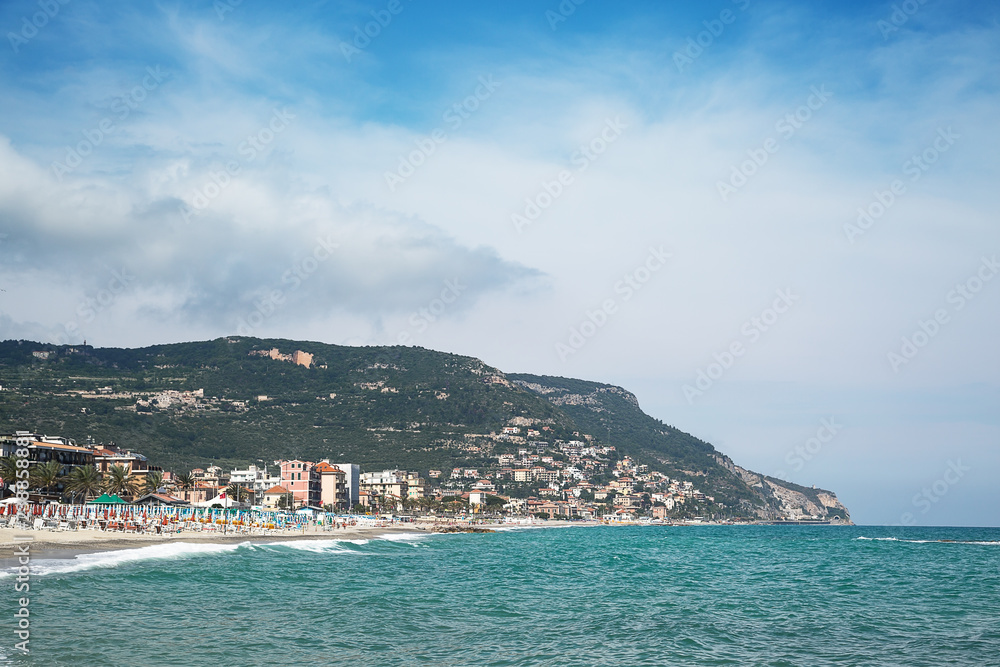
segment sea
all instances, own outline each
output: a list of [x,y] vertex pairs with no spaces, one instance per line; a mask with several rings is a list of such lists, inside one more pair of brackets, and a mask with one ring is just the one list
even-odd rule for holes
[[53,666],[264,665],[764,665],[771,666],[862,665],[1000,665],[1000,529],[836,526],[664,526],[650,525],[511,529],[489,534],[399,533],[376,539],[229,544],[172,543],[122,551],[84,554],[72,559],[33,559],[30,580],[30,653],[15,650],[18,598],[10,571],[0,574],[0,587],[7,611],[0,625],[0,664]]

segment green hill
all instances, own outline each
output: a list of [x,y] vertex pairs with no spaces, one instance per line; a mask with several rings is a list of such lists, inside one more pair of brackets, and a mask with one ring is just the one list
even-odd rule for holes
[[[165,469],[184,470],[213,463],[227,468],[282,458],[330,459],[358,463],[366,470],[394,467],[417,470],[496,466],[495,454],[504,449],[502,428],[512,423],[544,424],[546,440],[588,438],[677,479],[692,481],[704,493],[715,498],[716,510],[729,515],[766,518],[779,511],[781,503],[757,477],[749,485],[744,471],[709,444],[643,414],[634,396],[620,387],[580,380],[518,374],[506,375],[474,358],[412,347],[347,347],[314,342],[235,337],[132,349],[50,345],[28,341],[0,342],[0,431],[29,430],[100,442],[113,442],[140,452]],[[268,355],[273,348],[282,356],[301,351],[313,356],[308,367]]]

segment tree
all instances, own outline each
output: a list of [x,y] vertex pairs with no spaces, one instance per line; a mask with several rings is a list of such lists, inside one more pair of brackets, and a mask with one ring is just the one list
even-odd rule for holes
[[75,495],[81,495],[85,501],[91,495],[96,496],[101,489],[102,485],[102,474],[92,465],[88,465],[74,468],[67,477],[66,490]]
[[193,479],[190,473],[180,473],[175,476],[175,481],[178,487],[182,490],[192,488],[194,483]]
[[59,461],[51,460],[44,463],[38,464],[31,469],[31,474],[32,484],[48,493],[51,488],[59,483],[62,479],[62,465]]
[[0,458],[0,478],[2,478],[7,485],[12,485],[16,482],[17,464],[18,457],[12,455],[6,457]]
[[108,473],[105,479],[105,488],[110,493],[120,495],[134,496],[137,491],[137,483],[129,468],[122,465],[113,465],[108,469]]
[[163,474],[158,471],[151,471],[147,473],[144,482],[143,491],[145,494],[156,493],[163,483]]
[[237,502],[245,502],[248,496],[248,490],[244,487],[235,483],[231,483],[226,489],[227,496]]

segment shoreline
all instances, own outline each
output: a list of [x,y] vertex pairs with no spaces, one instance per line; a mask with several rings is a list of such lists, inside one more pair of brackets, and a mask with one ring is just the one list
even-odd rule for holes
[[406,528],[399,526],[374,527],[354,527],[338,530],[275,531],[267,534],[219,534],[192,532],[174,533],[167,535],[128,534],[85,530],[69,532],[58,532],[6,529],[0,529],[0,566],[9,566],[15,555],[14,548],[28,543],[33,558],[43,559],[62,558],[72,559],[78,554],[134,549],[151,546],[176,543],[219,544],[264,543],[278,541],[375,539],[384,535],[412,532],[426,532],[421,528]]
[[[71,559],[81,554],[125,550],[172,543],[219,544],[266,543],[277,541],[377,539],[385,535],[411,533],[452,534],[481,529],[492,531],[576,527],[648,525],[628,522],[608,523],[592,520],[584,521],[546,520],[529,523],[471,523],[464,521],[435,521],[431,519],[418,519],[412,523],[368,526],[361,525],[331,530],[311,526],[303,530],[277,530],[267,533],[234,533],[226,534],[191,531],[158,535],[97,531],[93,530],[60,531],[0,528],[0,571],[16,563],[15,547],[29,543],[32,556],[39,559]],[[730,525],[705,522],[692,523],[650,524],[679,527],[692,526]],[[766,525],[755,523],[731,525]]]
[[265,543],[277,541],[307,541],[377,539],[385,535],[410,533],[453,534],[460,531],[448,532],[447,528],[472,529],[553,528],[571,526],[584,526],[603,525],[598,522],[550,521],[524,525],[516,524],[473,524],[455,521],[448,522],[418,521],[411,523],[380,526],[359,526],[330,530],[309,527],[304,530],[277,530],[267,533],[210,533],[193,531],[160,535],[108,532],[91,530],[63,531],[35,530],[0,528],[0,570],[15,564],[15,547],[28,544],[33,558],[42,559],[71,559],[80,554],[124,550],[174,543],[220,544]]

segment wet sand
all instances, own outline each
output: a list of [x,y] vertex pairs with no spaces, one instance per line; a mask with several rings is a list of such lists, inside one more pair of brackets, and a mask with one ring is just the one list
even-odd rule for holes
[[[430,519],[410,523],[385,526],[351,526],[347,528],[327,530],[316,527],[308,527],[304,530],[275,530],[264,533],[233,533],[186,531],[161,535],[81,530],[67,531],[31,530],[0,528],[0,566],[9,567],[15,554],[15,546],[28,543],[33,558],[72,558],[81,553],[111,551],[143,547],[170,542],[190,542],[220,544],[298,540],[375,539],[383,535],[441,530],[451,527],[470,527],[468,522]],[[537,522],[525,527],[542,528],[573,526],[598,525],[597,522],[587,522],[550,520]],[[520,527],[516,524],[472,524],[472,527],[490,529]],[[31,538],[28,542],[17,541]]]
[[58,558],[72,558],[81,553],[136,548],[171,542],[190,542],[220,544],[298,540],[373,539],[385,534],[413,532],[424,530],[417,527],[361,527],[355,526],[347,529],[329,530],[308,529],[304,530],[276,530],[263,534],[197,532],[191,531],[161,535],[95,531],[91,530],[63,531],[0,529],[0,563],[7,567],[10,563],[4,562],[14,557],[15,546],[28,544],[32,557],[49,559]]

